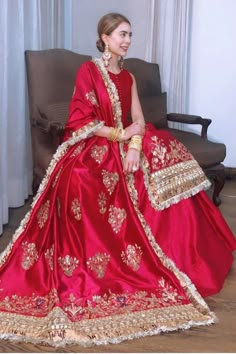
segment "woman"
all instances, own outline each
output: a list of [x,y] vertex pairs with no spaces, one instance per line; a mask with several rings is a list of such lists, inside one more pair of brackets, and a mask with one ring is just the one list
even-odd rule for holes
[[[0,259],[0,338],[61,346],[69,343],[85,345],[115,343],[120,341],[189,327],[214,323],[215,318],[202,297],[219,291],[232,262],[232,252],[236,245],[234,237],[217,209],[210,201],[203,190],[209,186],[208,180],[187,149],[167,132],[155,130],[153,126],[145,123],[138,97],[135,79],[132,74],[120,67],[131,42],[131,27],[127,17],[114,13],[103,16],[98,25],[99,39],[96,46],[103,52],[101,58],[84,63],[78,71],[63,142],[56,152],[32,205],[32,209],[25,217]],[[130,109],[133,122],[129,123],[128,118]],[[219,256],[222,262],[218,266]]]

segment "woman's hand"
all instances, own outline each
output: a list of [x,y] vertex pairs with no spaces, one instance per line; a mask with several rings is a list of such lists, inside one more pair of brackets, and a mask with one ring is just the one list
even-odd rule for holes
[[124,160],[123,165],[123,170],[125,174],[135,172],[139,169],[140,157],[140,152],[137,150],[132,148],[130,149],[129,149]]
[[128,140],[134,135],[139,135],[143,136],[145,132],[145,127],[136,122],[133,122],[131,125],[126,128],[125,127],[125,131],[124,140]]

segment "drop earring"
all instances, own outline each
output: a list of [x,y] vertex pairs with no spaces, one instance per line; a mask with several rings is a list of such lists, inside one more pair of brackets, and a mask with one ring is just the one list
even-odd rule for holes
[[112,57],[110,50],[109,52],[109,47],[107,43],[105,46],[105,49],[102,55],[102,58],[104,62],[105,67],[107,68],[109,65],[109,61]]
[[124,59],[121,55],[119,58],[119,65],[121,71],[123,68],[124,63]]

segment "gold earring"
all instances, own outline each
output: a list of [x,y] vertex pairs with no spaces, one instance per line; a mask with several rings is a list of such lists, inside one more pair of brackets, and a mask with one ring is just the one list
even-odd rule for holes
[[106,44],[105,47],[105,49],[102,55],[102,58],[104,62],[105,67],[107,68],[109,65],[109,61],[112,57],[111,53],[110,53],[108,44]]

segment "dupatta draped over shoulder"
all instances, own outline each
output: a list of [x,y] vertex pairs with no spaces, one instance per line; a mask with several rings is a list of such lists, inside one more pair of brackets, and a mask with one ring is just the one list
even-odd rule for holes
[[[64,140],[55,154],[29,211],[16,231],[11,242],[0,257],[0,338],[61,346],[71,343],[85,345],[116,343],[124,340],[201,325],[207,325],[215,322],[215,316],[209,309],[199,292],[204,295],[219,288],[227,272],[228,262],[216,282],[210,273],[210,266],[200,267],[204,281],[199,280],[199,272],[189,266],[194,254],[197,261],[198,240],[192,246],[193,250],[184,257],[180,257],[180,248],[189,250],[190,244],[200,233],[195,214],[194,202],[189,198],[209,186],[209,182],[196,162],[186,148],[166,131],[157,132],[152,125],[147,124],[143,145],[140,169],[134,174],[124,175],[122,163],[127,151],[127,143],[111,142],[93,133],[104,125],[120,127],[128,125],[128,112],[130,108],[132,76],[124,70],[115,78],[107,72],[99,59],[83,64],[79,69],[70,108],[70,115],[65,130]],[[212,223],[216,217],[221,226],[217,252],[226,244],[223,256],[229,255],[233,246],[230,231],[217,210],[212,207],[212,220],[208,219],[206,223],[211,235],[215,234],[216,228]],[[171,241],[175,229],[180,238],[181,228],[186,239],[175,243],[176,259]],[[179,220],[178,205],[181,217],[186,216],[186,226]],[[208,203],[205,197],[199,197],[201,205]],[[185,273],[185,264],[189,272],[189,277]],[[208,288],[203,287],[207,280]]]

